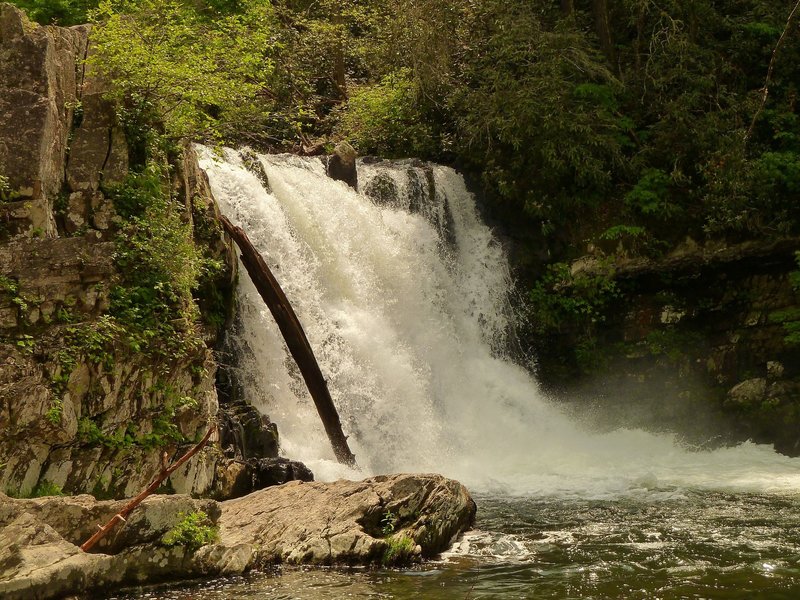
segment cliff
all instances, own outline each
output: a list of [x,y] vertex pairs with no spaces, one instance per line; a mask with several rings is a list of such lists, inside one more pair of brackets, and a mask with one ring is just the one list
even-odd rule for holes
[[[555,393],[573,400],[575,410],[600,416],[601,426],[630,426],[681,433],[689,444],[712,445],[748,440],[775,445],[776,450],[791,455],[800,455],[800,347],[787,329],[800,303],[800,290],[796,289],[798,238],[785,237],[733,243],[711,242],[700,244],[688,240],[660,258],[626,258],[622,252],[610,257],[597,251],[573,262],[561,283],[553,286],[562,306],[575,299],[583,311],[562,312],[537,340],[540,376]],[[552,310],[553,304],[538,314],[541,323]]]
[[[177,147],[163,163],[168,188],[161,203],[128,220],[131,198],[138,201],[131,140],[115,106],[103,97],[108,86],[86,69],[90,27],[37,27],[12,5],[0,4],[0,274],[0,490],[16,495],[90,492],[99,497],[127,497],[140,491],[161,468],[163,459],[180,454],[219,419],[222,437],[171,478],[167,489],[198,495],[229,496],[248,492],[254,485],[254,471],[275,468],[273,464],[246,466],[241,460],[277,457],[277,435],[273,426],[249,407],[238,405],[222,415],[216,386],[217,364],[214,357],[226,316],[230,314],[236,262],[232,248],[218,224],[218,210],[191,146]],[[162,279],[151,285],[135,280],[149,260],[173,261],[166,275],[180,280],[189,269],[177,256],[194,259],[197,280],[186,284]],[[175,305],[172,312],[145,314],[157,302]],[[244,456],[244,445],[262,450],[256,456]]]

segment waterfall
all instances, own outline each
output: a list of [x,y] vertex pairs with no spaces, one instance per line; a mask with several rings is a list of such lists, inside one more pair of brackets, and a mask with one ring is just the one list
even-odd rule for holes
[[238,295],[240,323],[234,343],[247,400],[278,424],[283,454],[307,462],[320,480],[401,471],[436,471],[461,480],[473,489],[513,494],[607,496],[631,493],[663,493],[690,487],[755,491],[800,489],[800,462],[776,454],[771,448],[750,444],[708,452],[693,452],[679,446],[672,436],[630,430],[594,434],[569,418],[543,394],[533,376],[505,356],[510,320],[508,301],[511,282],[504,252],[482,221],[462,178],[453,169],[411,161],[359,163],[360,194],[327,177],[321,159],[279,155],[245,155],[226,149],[221,158],[201,147],[201,161],[223,213],[247,232],[291,300],[319,361],[362,472],[354,472],[336,463],[312,402],[271,317],[245,273],[241,274]]

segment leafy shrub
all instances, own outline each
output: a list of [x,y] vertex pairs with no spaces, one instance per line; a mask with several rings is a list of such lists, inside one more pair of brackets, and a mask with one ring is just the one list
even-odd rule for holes
[[601,266],[595,271],[573,275],[567,263],[557,263],[548,267],[548,271],[534,287],[529,294],[529,306],[531,313],[531,319],[539,333],[544,333],[550,330],[561,330],[565,324],[581,327],[587,334],[592,331],[594,324],[601,322],[605,319],[605,311],[612,302],[620,297],[621,293],[608,267]]
[[425,121],[424,115],[418,110],[419,100],[411,72],[407,69],[401,69],[383,78],[380,83],[362,86],[353,91],[344,109],[339,127],[339,134],[351,140],[356,148],[363,154],[372,154],[390,157],[424,156],[435,151],[436,145],[432,128]]
[[141,173],[133,173],[121,184],[106,191],[125,220],[116,238],[115,262],[122,276],[119,284],[112,289],[110,312],[126,327],[129,343],[135,351],[146,351],[175,356],[185,355],[195,346],[201,343],[195,331],[199,313],[191,293],[199,287],[201,278],[217,271],[221,266],[218,261],[207,259],[194,242],[192,228],[181,217],[185,208],[170,197],[166,183],[166,173],[151,161]]
[[164,546],[185,546],[192,551],[196,550],[202,546],[213,542],[218,539],[218,530],[206,513],[202,511],[195,511],[188,513],[179,513],[181,520],[163,536],[161,541]]
[[53,24],[64,26],[76,25],[88,22],[90,11],[97,7],[99,0],[12,0],[10,1],[26,12],[30,19],[44,25]]
[[632,190],[626,194],[624,198],[626,205],[644,215],[652,216],[662,220],[668,220],[681,212],[681,208],[673,202],[670,196],[671,177],[661,169],[649,168],[644,170],[639,180]]
[[[769,315],[770,322],[780,324],[783,326],[785,334],[784,341],[790,345],[800,345],[800,308],[796,307],[792,307],[779,311],[775,311]],[[800,270],[791,272],[789,276],[791,285],[800,298]],[[800,267],[800,251],[796,255],[798,267]]]
[[36,486],[31,493],[32,497],[36,498],[48,496],[65,496],[61,486],[47,480],[41,480]]
[[257,125],[258,120],[266,118],[267,103],[262,93],[273,68],[267,56],[273,43],[274,17],[271,3],[264,0],[242,0],[240,12],[227,12],[210,18],[189,3],[173,0],[103,0],[94,16],[97,26],[92,37],[95,51],[89,59],[90,66],[109,78],[112,83],[111,96],[130,112],[128,120],[137,123],[163,123],[164,134],[175,140],[185,136],[216,140],[235,133],[240,135]]

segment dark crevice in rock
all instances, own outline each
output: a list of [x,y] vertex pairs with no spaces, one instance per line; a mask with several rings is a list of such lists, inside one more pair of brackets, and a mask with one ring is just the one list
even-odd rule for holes
[[112,153],[113,149],[113,138],[114,130],[113,126],[108,128],[107,147],[105,158],[104,158],[100,172],[100,186],[102,186],[107,167],[111,158]]

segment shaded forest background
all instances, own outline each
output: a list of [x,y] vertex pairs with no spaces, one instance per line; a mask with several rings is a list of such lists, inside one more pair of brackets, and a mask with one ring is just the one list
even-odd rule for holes
[[[110,77],[129,139],[139,144],[131,156],[144,172],[156,147],[168,155],[170,145],[186,137],[212,143],[247,144],[260,149],[319,153],[346,139],[362,154],[420,158],[454,164],[480,182],[489,216],[516,240],[514,259],[525,289],[527,311],[535,334],[547,334],[579,320],[587,338],[620,291],[602,267],[631,257],[660,258],[682,244],[731,244],[793,237],[800,233],[800,128],[796,103],[800,78],[800,17],[795,0],[560,0],[359,0],[346,3],[332,0],[14,0],[39,23],[96,23],[89,63]],[[568,262],[589,252],[602,260],[593,274],[576,277]],[[783,315],[788,341],[800,342],[800,311]]]

